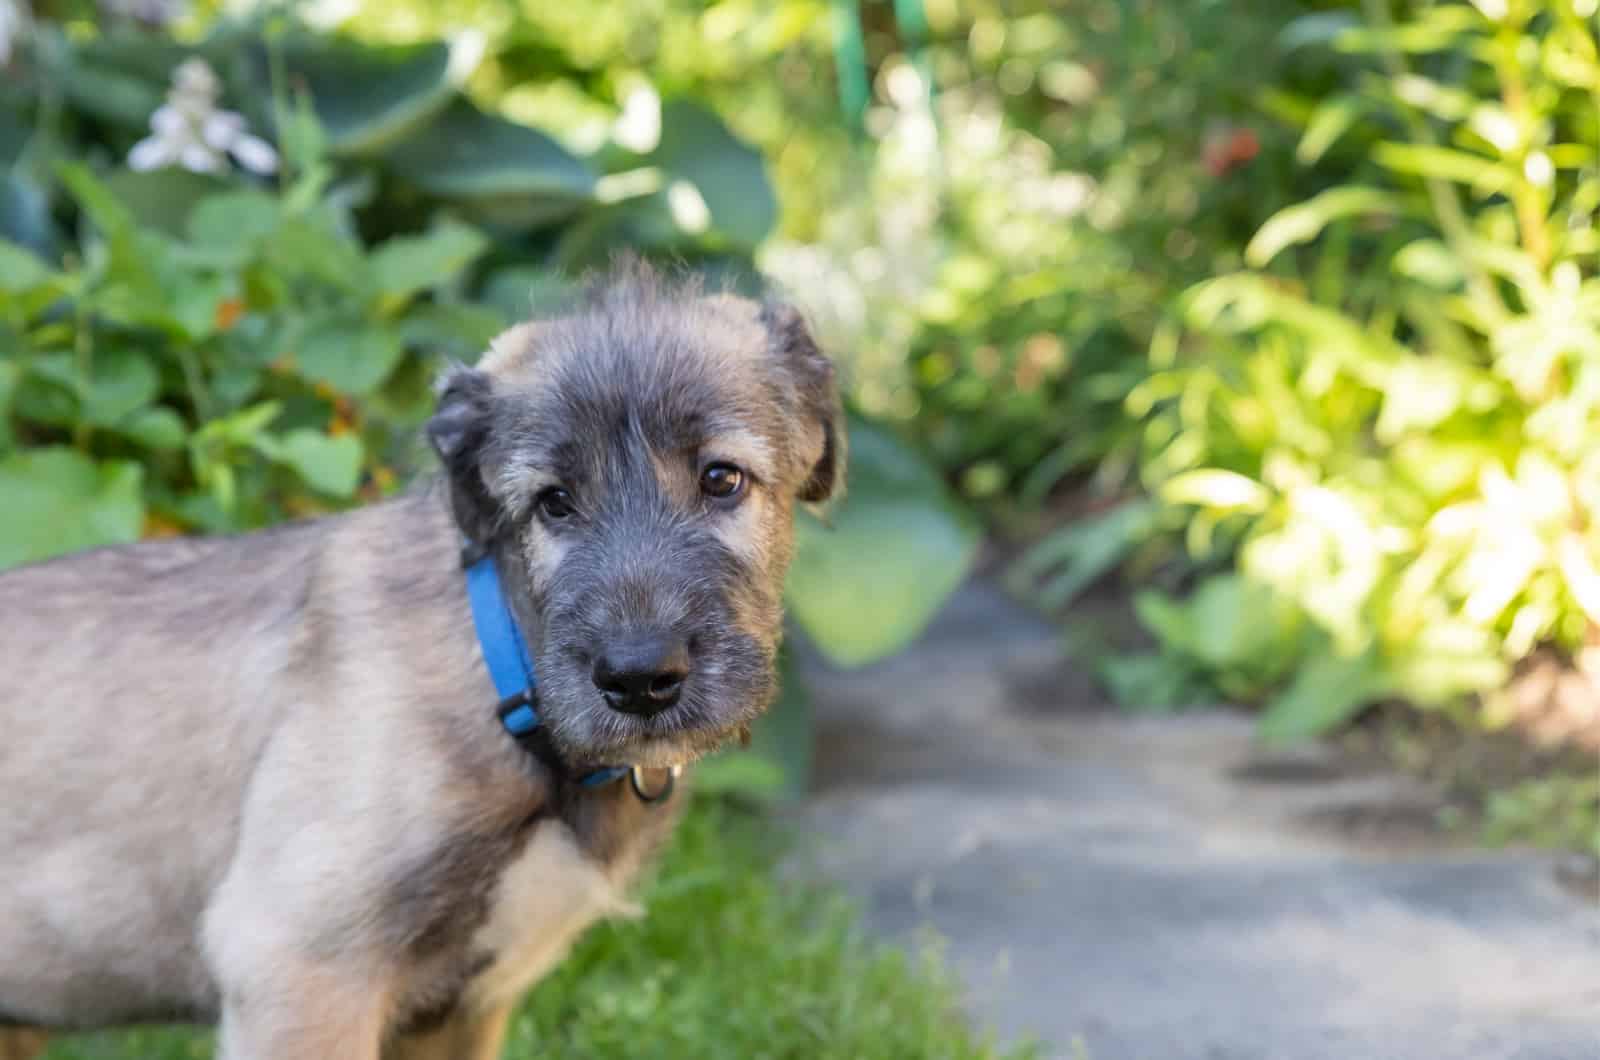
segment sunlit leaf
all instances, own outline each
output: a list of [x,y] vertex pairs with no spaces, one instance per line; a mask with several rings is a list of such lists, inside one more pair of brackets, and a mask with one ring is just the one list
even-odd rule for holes
[[1370,112],[1370,105],[1359,97],[1347,95],[1333,96],[1319,103],[1308,122],[1296,149],[1296,159],[1303,165],[1312,165],[1319,161],[1336,142]]
[[336,155],[371,155],[427,121],[450,102],[455,90],[448,78],[449,46],[439,42],[380,46],[327,35],[293,34],[280,44],[287,75],[308,91],[320,127],[325,131],[329,149]]
[[476,229],[456,223],[444,223],[436,226],[423,235],[394,237],[379,246],[371,257],[374,282],[379,291],[393,299],[404,299],[421,290],[436,286],[454,278],[488,247],[488,239]]
[[733,135],[714,113],[694,101],[668,100],[662,107],[662,140],[649,159],[671,178],[687,179],[704,199],[714,230],[742,247],[755,247],[768,235],[777,220],[777,205],[760,153]]
[[275,460],[294,470],[311,488],[335,497],[347,497],[353,494],[359,482],[364,453],[360,438],[350,433],[332,437],[314,429],[303,428],[289,432],[277,441]]
[[310,328],[294,359],[297,370],[307,378],[325,383],[341,391],[357,394],[370,392],[383,382],[395,368],[404,352],[398,336],[384,326],[330,318]]
[[1245,249],[1246,258],[1252,266],[1263,267],[1288,246],[1313,240],[1331,223],[1340,219],[1377,213],[1395,214],[1403,210],[1399,199],[1389,191],[1371,187],[1350,186],[1334,188],[1278,212],[1261,227]]
[[0,569],[81,549],[138,539],[145,510],[141,494],[143,472],[139,464],[123,461],[96,462],[74,450],[62,447],[45,447],[20,451],[0,459],[0,497],[5,505],[6,517],[0,520]]
[[489,214],[496,221],[530,226],[545,224],[572,213],[592,197],[596,178],[587,164],[540,131],[483,113],[466,101],[457,101],[411,138],[394,146],[387,155],[391,166],[406,179],[428,193],[458,199],[473,210]]
[[1380,165],[1398,173],[1468,185],[1475,195],[1484,196],[1507,191],[1516,181],[1516,173],[1501,163],[1455,149],[1423,144],[1380,143],[1374,150],[1373,157]]
[[1181,474],[1162,484],[1161,498],[1171,504],[1189,504],[1221,509],[1260,511],[1267,505],[1270,493],[1257,482],[1238,473],[1221,469],[1201,469]]

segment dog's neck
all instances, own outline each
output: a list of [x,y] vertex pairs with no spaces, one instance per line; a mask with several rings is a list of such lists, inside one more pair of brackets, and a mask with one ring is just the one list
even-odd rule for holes
[[[430,535],[444,531],[461,545],[457,566],[449,575],[459,583],[453,588],[440,587],[449,596],[466,590],[469,600],[468,630],[474,635],[490,675],[507,665],[506,653],[518,653],[510,668],[521,670],[520,678],[496,677],[495,697],[484,701],[484,717],[527,755],[530,767],[542,773],[555,802],[566,803],[583,795],[584,791],[617,783],[646,805],[671,796],[680,768],[639,770],[624,762],[614,765],[574,764],[556,746],[538,703],[532,648],[524,632],[539,629],[525,567],[512,539],[502,533],[484,543],[469,541],[463,533],[442,484],[436,480],[421,487],[415,500],[428,509],[421,521]],[[528,691],[534,724],[512,724],[526,715],[512,710],[511,696]],[[478,599],[466,588],[472,571],[478,572],[480,596],[486,572],[493,585],[491,596]],[[492,630],[485,624],[493,625],[501,609],[509,619],[509,629]],[[432,583],[440,572],[430,571],[428,581]]]

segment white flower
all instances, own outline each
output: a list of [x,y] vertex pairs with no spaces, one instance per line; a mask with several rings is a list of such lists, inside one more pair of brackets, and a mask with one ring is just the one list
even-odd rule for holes
[[0,0],[0,69],[8,65],[13,51],[14,42],[26,31],[29,19],[28,9],[23,0]]
[[152,135],[134,145],[128,157],[129,168],[142,171],[177,165],[194,172],[224,172],[230,167],[228,155],[245,169],[262,175],[275,172],[279,158],[269,143],[248,133],[243,115],[216,107],[221,87],[216,75],[203,60],[191,57],[174,70],[173,85],[164,104],[153,113],[150,120]]

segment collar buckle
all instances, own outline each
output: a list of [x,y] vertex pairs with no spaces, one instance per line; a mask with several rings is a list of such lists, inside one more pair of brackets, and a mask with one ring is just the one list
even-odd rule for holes
[[634,793],[643,803],[650,804],[664,801],[672,795],[678,778],[683,770],[681,764],[668,767],[666,781],[656,792],[647,792],[643,782],[643,769],[638,766],[629,767],[628,772],[630,784]]

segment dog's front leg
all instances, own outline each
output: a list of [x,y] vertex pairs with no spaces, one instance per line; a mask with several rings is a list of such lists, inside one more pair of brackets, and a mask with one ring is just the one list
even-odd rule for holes
[[458,1012],[441,1027],[426,1034],[406,1036],[394,1041],[384,1051],[382,1060],[498,1060],[502,1050],[511,1012],[511,1005],[502,1005],[487,1009]]
[[291,1057],[301,1060],[379,1060],[385,1017],[384,992],[365,977],[348,968],[308,967],[292,961],[276,960],[268,978],[226,984],[219,1036],[218,1060],[279,1060]]

